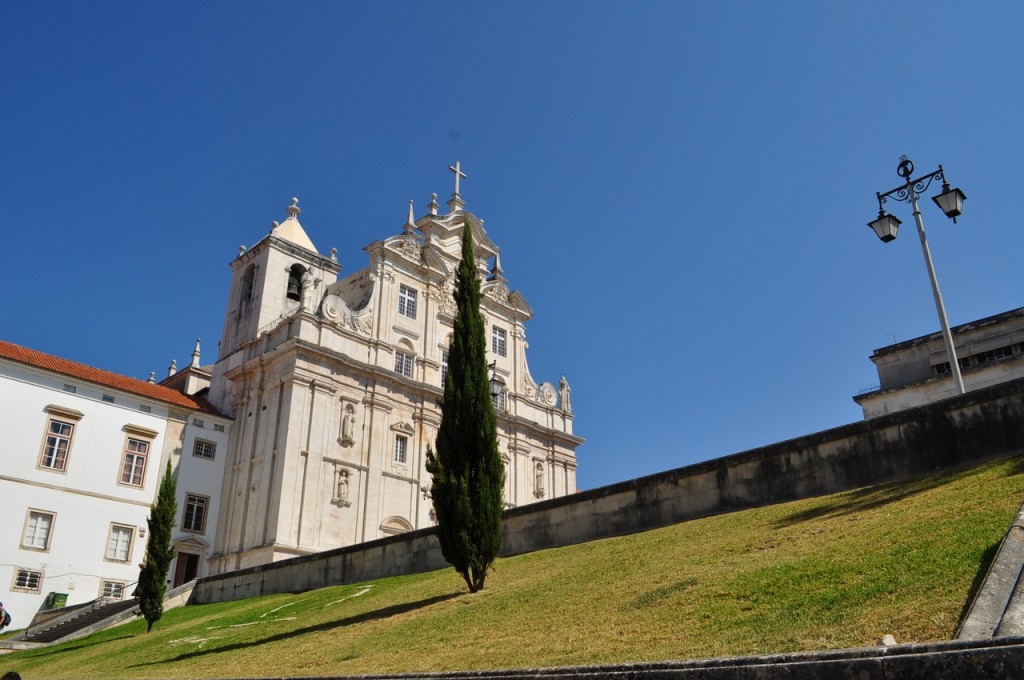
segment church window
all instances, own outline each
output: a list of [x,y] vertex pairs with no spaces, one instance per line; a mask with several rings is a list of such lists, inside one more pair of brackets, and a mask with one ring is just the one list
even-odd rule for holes
[[52,524],[53,524],[54,515],[50,513],[30,510],[26,524],[22,542],[22,547],[26,549],[42,551],[48,550]]
[[492,402],[496,411],[500,412],[504,412],[506,409],[506,392],[504,389],[496,394],[492,394]]
[[48,422],[47,432],[44,443],[42,454],[40,458],[39,466],[53,470],[62,471],[66,470],[68,455],[70,450],[75,424],[71,422],[50,418]]
[[416,313],[417,291],[403,284],[400,287],[398,305],[399,314],[414,319],[416,318]]
[[241,294],[240,301],[244,303],[252,299],[253,295],[255,276],[255,265],[250,265],[243,275],[241,283]]
[[149,442],[129,437],[126,444],[120,480],[122,484],[141,487],[144,482],[144,476],[149,450]]
[[111,561],[124,562],[128,562],[131,556],[132,541],[134,534],[134,527],[115,524],[111,523],[106,552],[106,559]]
[[492,326],[492,350],[496,355],[504,357],[507,355],[507,336],[505,330],[496,326]]
[[16,573],[15,581],[12,590],[26,591],[31,592],[40,592],[42,573],[39,571],[18,568]]
[[286,296],[290,300],[301,301],[302,277],[305,272],[305,268],[299,264],[295,264],[289,269]]
[[402,351],[396,351],[395,357],[395,371],[408,378],[412,378],[413,374],[413,359],[412,355]]
[[109,598],[119,600],[123,599],[125,586],[125,582],[103,580],[101,583],[100,597]]
[[215,458],[216,444],[213,442],[197,439],[194,444],[193,455],[197,457],[205,458],[211,460]]
[[182,530],[187,531],[201,533],[205,532],[205,523],[209,499],[208,497],[191,494],[187,494],[183,517]]
[[444,387],[446,380],[448,372],[449,352],[446,350],[442,351],[441,372],[441,386]]
[[394,453],[394,462],[397,464],[406,464],[407,456],[407,451],[408,437],[401,435],[396,435]]

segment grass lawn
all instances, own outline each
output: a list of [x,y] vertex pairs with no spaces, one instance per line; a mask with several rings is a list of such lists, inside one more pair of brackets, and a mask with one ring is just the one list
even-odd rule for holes
[[141,620],[70,643],[0,656],[0,670],[16,669],[26,678],[122,677],[126,678],[240,677],[353,674],[568,665],[710,657],[872,645],[887,632],[901,642],[949,639],[954,633],[973,583],[991,556],[1024,497],[1024,460],[1016,458],[926,478],[697,520],[654,531],[498,560],[483,592],[469,595],[460,577],[448,570],[291,594],[170,610],[148,635]]

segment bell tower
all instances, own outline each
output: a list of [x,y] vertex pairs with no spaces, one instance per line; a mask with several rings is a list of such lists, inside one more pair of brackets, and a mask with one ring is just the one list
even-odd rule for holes
[[334,255],[327,257],[321,256],[298,220],[301,211],[296,197],[287,209],[287,218],[281,223],[273,222],[269,233],[250,248],[240,247],[237,257],[231,262],[232,280],[229,291],[218,360],[223,362],[281,320],[303,310],[314,313],[327,286],[335,282],[341,268]]

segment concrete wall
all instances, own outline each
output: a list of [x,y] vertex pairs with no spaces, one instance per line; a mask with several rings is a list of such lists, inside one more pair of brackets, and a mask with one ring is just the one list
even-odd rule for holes
[[[919,408],[856,423],[694,465],[507,511],[504,517],[502,554],[506,556],[651,529],[705,516],[914,477],[1024,451],[1024,380],[1017,380]],[[216,602],[276,592],[290,592],[440,568],[446,566],[431,528],[371,542],[269,564],[200,580],[194,592],[194,602]]]

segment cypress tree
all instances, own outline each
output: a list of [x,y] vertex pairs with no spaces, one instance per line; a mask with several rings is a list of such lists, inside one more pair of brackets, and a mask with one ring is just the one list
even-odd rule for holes
[[490,393],[483,315],[480,308],[481,292],[470,224],[467,219],[463,230],[461,261],[458,268],[454,296],[457,308],[442,402],[442,416],[436,443],[436,453],[428,447],[427,470],[432,476],[431,496],[437,520],[437,532],[444,557],[465,580],[471,593],[482,589],[489,568],[500,550],[505,471],[498,450],[496,416]]
[[147,521],[149,536],[146,548],[146,558],[141,568],[136,595],[140,603],[140,608],[147,622],[147,633],[151,631],[153,624],[162,617],[164,599],[166,588],[166,575],[176,552],[171,541],[176,513],[176,483],[171,473],[169,460],[161,483],[156,502],[151,508],[151,512]]

